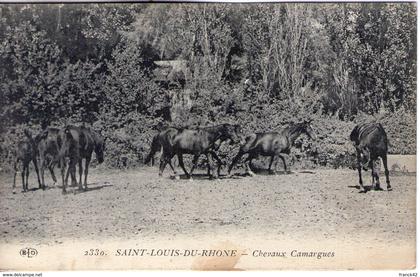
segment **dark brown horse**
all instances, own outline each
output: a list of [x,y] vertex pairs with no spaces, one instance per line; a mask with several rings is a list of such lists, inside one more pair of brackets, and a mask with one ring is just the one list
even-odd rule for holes
[[[281,154],[290,154],[290,150],[294,142],[300,135],[305,134],[312,139],[316,138],[315,134],[309,121],[306,121],[287,127],[277,132],[261,133],[255,133],[248,136],[246,138],[245,144],[242,145],[238,153],[234,158],[228,170],[228,175],[231,175],[231,171],[235,164],[240,160],[243,155],[248,154],[248,156],[245,162],[247,168],[247,172],[252,176],[256,174],[251,170],[252,164],[252,160],[258,157],[259,155],[271,157],[268,170],[271,172],[271,167],[276,157],[280,158],[283,162],[284,166],[284,171],[287,172],[287,168],[285,160]],[[276,166],[278,158],[275,165]]]
[[[174,148],[172,144],[176,135],[182,132],[184,128],[168,127],[157,134],[153,137],[150,151],[144,162],[147,164],[151,161],[154,166],[154,157],[157,152],[162,150],[162,154],[164,147],[167,154]],[[224,163],[218,156],[215,151],[217,151],[221,144],[220,139],[214,143],[214,148],[207,150],[218,163],[218,169],[217,174],[220,175],[220,171],[221,167]],[[189,176],[189,174],[185,168],[182,154],[179,154],[178,157],[180,165],[186,176]],[[171,159],[167,163],[171,168],[175,176],[177,176],[176,170],[172,164]],[[210,178],[211,176],[210,167],[208,165],[208,174]],[[163,172],[164,168],[159,175],[161,176]]]
[[356,149],[358,166],[359,181],[361,192],[365,192],[368,190],[363,185],[361,170],[362,168],[366,170],[370,167],[372,171],[372,186],[377,190],[382,190],[380,186],[379,175],[375,167],[375,161],[379,158],[381,158],[384,166],[387,186],[388,191],[392,190],[389,178],[389,171],[387,165],[387,161],[388,141],[386,133],[383,127],[380,123],[366,123],[355,126],[350,135],[350,139],[354,144]]
[[42,188],[39,173],[37,162],[37,143],[35,139],[34,140],[28,130],[24,130],[24,133],[27,138],[24,140],[18,142],[15,151],[14,175],[13,184],[13,193],[15,193],[16,181],[16,176],[20,168],[22,180],[23,193],[29,190],[28,189],[29,166],[31,162],[33,163],[37,176],[39,188]]
[[[204,127],[192,129],[185,129],[169,128],[165,130],[159,135],[159,139],[162,150],[162,154],[160,160],[160,164],[159,175],[161,176],[168,162],[176,175],[176,172],[171,163],[172,158],[176,155],[178,156],[180,165],[188,177],[190,178],[197,165],[198,159],[202,154],[206,155],[208,167],[211,176],[212,166],[210,160],[210,155],[215,156],[214,149],[218,147],[220,143],[227,140],[231,140],[231,143],[236,143],[240,140],[238,134],[239,126],[225,123],[223,124],[211,127]],[[187,172],[184,165],[182,157],[183,154],[189,154],[194,155],[193,160],[193,164],[190,173]],[[149,154],[148,158],[152,157]]]
[[49,127],[40,133],[35,139],[39,141],[38,145],[38,149],[40,161],[40,169],[41,183],[43,188],[45,189],[44,169],[48,167],[49,170],[54,183],[55,184],[57,183],[57,179],[54,173],[54,169],[55,165],[59,162],[58,157],[59,150],[63,141],[63,137],[64,133],[57,128]]
[[[78,185],[80,190],[87,189],[87,178],[89,167],[93,152],[95,151],[98,162],[101,163],[104,161],[104,141],[98,133],[90,129],[83,126],[79,127],[71,125],[67,125],[64,130],[63,142],[59,154],[61,166],[61,171],[63,187],[63,192],[65,194],[69,175],[71,175],[73,181],[76,179],[76,163],[79,167],[79,181]],[[65,158],[69,158],[67,173],[65,173],[67,163]],[[84,172],[84,189],[82,183],[82,176]],[[85,161],[85,165],[83,169],[83,158]]]

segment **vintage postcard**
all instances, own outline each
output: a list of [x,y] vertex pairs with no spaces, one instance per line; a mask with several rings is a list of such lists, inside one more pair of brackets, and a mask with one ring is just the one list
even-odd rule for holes
[[0,3],[0,194],[0,271],[143,270],[411,270],[416,268],[416,74],[417,7],[415,2],[379,3],[43,3]]

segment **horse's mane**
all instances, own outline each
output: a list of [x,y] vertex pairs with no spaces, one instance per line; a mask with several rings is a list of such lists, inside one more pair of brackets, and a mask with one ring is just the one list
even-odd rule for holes
[[300,122],[298,123],[292,123],[285,127],[280,129],[278,129],[278,133],[282,133],[289,132],[287,133],[292,134],[299,130],[305,129],[304,128],[306,124],[305,122]]

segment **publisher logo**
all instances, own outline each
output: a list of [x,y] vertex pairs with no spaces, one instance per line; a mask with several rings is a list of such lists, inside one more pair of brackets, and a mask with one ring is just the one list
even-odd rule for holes
[[31,258],[32,258],[38,255],[38,251],[36,249],[32,248],[24,248],[19,251],[21,252],[19,252],[22,257]]

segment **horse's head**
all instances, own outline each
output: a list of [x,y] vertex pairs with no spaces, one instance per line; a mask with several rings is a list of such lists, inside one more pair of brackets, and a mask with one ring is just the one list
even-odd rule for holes
[[368,169],[369,164],[371,161],[371,156],[370,151],[368,147],[364,146],[357,145],[356,148],[359,162],[360,162],[362,167],[366,172]]
[[236,144],[240,142],[240,136],[237,134],[240,133],[240,126],[238,125],[234,125],[226,123],[224,123],[221,132],[221,139],[224,140],[230,139],[231,143],[232,144]]
[[313,129],[311,122],[311,120],[307,121],[305,120],[302,124],[302,131],[311,139],[315,140],[317,137]]
[[94,136],[95,144],[95,149],[94,149],[98,162],[101,163],[104,161],[104,156],[105,142],[102,137],[98,136],[100,135],[96,135]]

